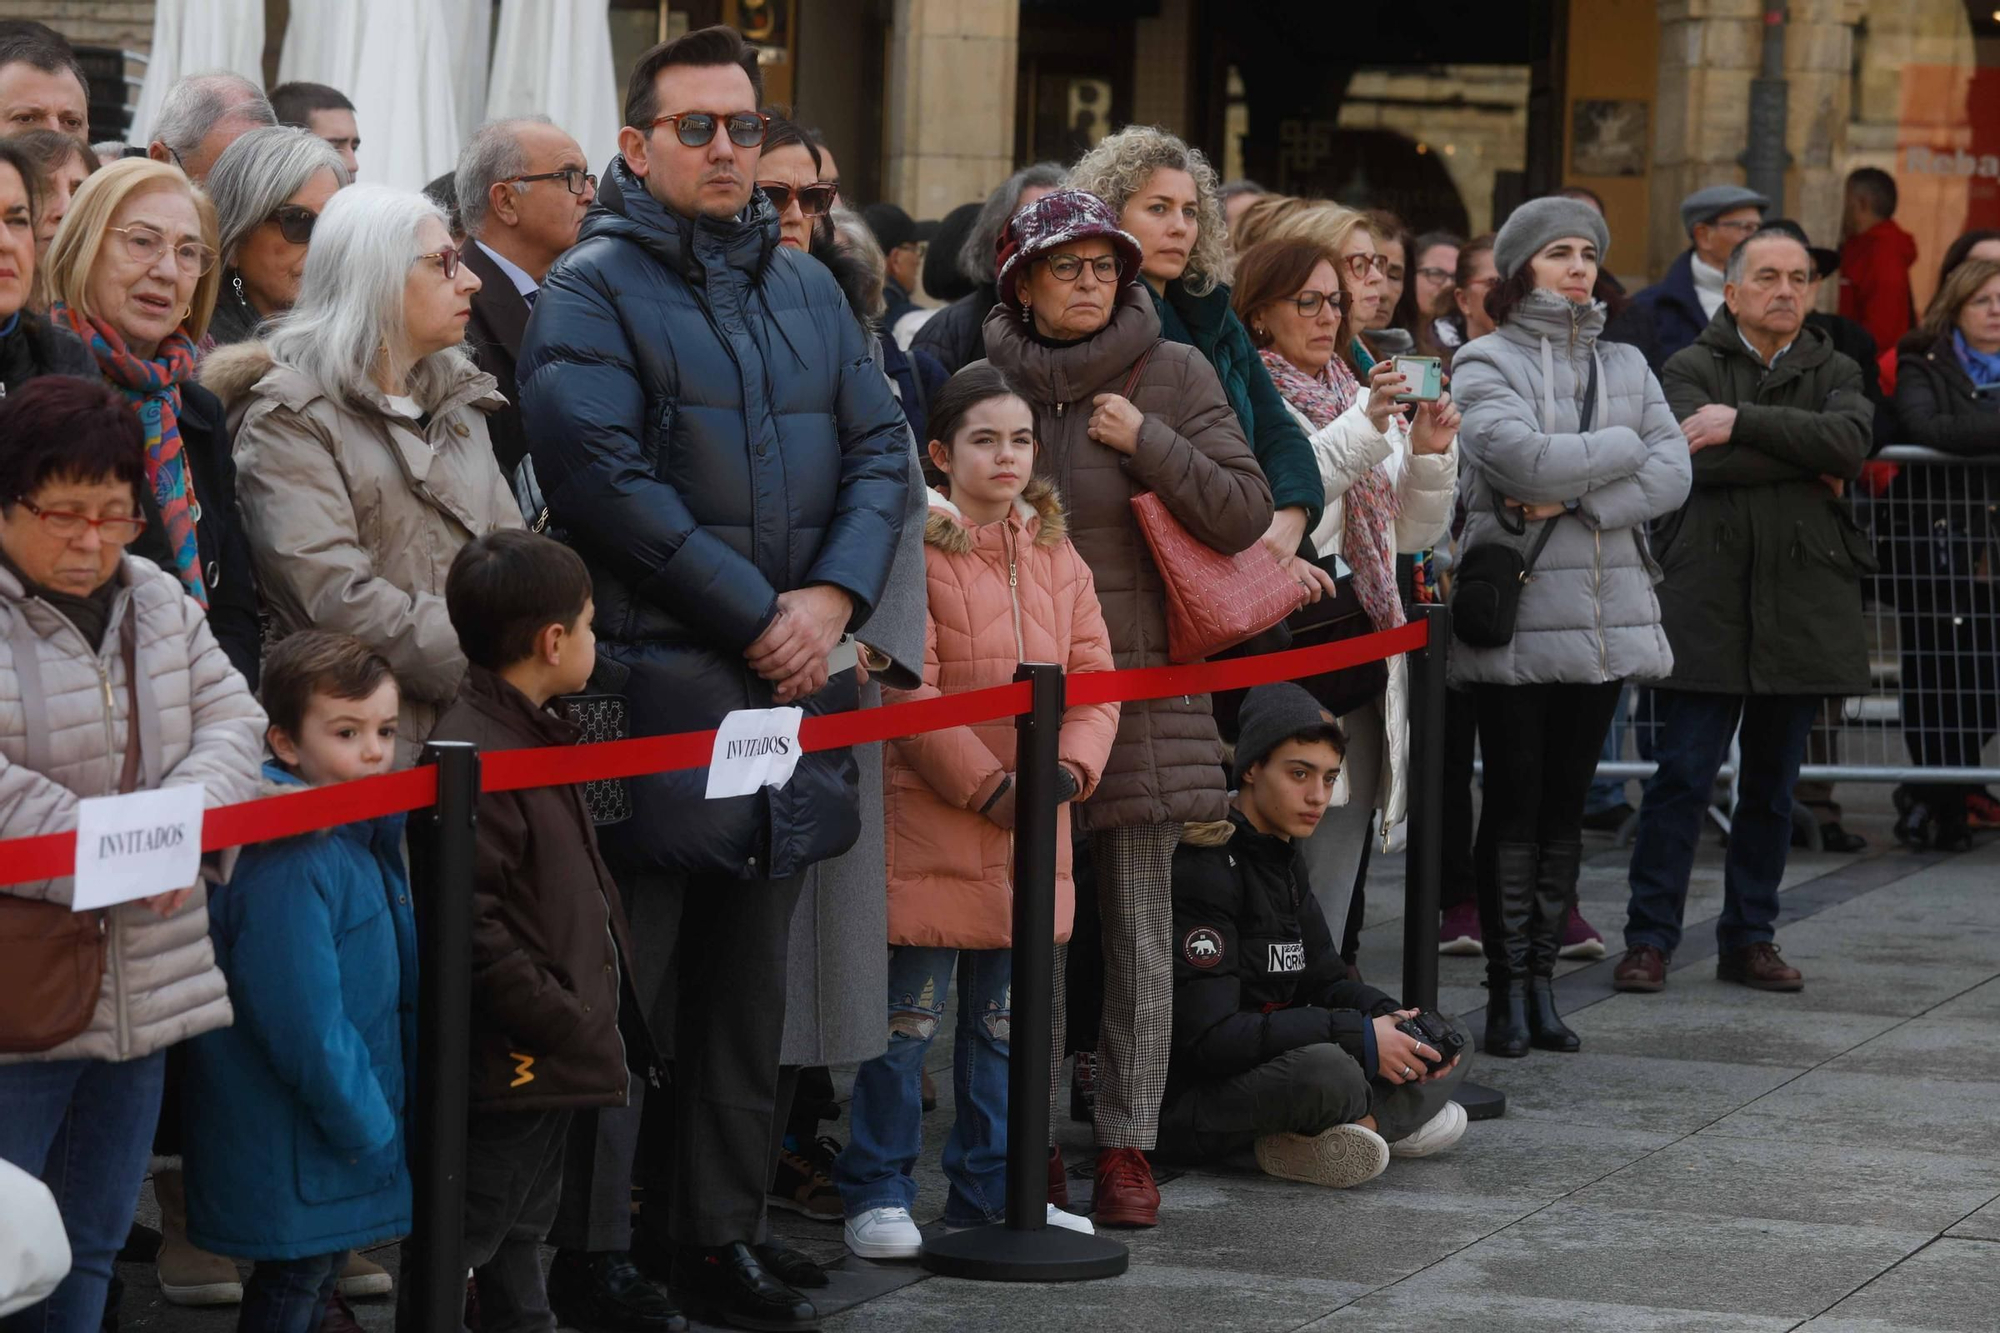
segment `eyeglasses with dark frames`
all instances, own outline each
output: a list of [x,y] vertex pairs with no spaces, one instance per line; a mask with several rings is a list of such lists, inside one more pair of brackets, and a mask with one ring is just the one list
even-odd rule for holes
[[126,252],[132,261],[150,268],[158,261],[162,254],[171,251],[177,266],[184,271],[192,271],[198,278],[213,269],[218,257],[216,251],[200,243],[189,241],[170,246],[165,235],[150,227],[136,225],[128,227],[106,227],[107,231],[119,233]]
[[560,179],[570,194],[581,197],[587,189],[595,191],[599,177],[579,168],[568,168],[549,172],[511,177],[500,183],[529,184]]
[[443,276],[447,281],[455,278],[463,257],[463,251],[455,247],[447,246],[437,251],[427,252],[416,256],[413,261],[437,260],[441,268]]
[[767,134],[770,116],[755,112],[719,113],[696,111],[688,111],[659,116],[652,121],[649,128],[671,125],[679,142],[688,147],[701,147],[710,144],[719,124],[732,144],[746,148],[762,145]]
[[797,188],[778,182],[757,182],[757,188],[769,201],[776,212],[782,215],[796,198],[803,215],[809,219],[822,216],[832,209],[835,193],[833,186],[822,183]]
[[1441,284],[1451,284],[1455,279],[1455,273],[1451,270],[1430,266],[1422,266],[1415,271],[1417,276],[1428,281]]
[[284,240],[293,245],[308,245],[318,216],[311,210],[299,205],[285,204],[276,208],[267,220],[277,226]]
[[1336,312],[1344,312],[1350,305],[1349,299],[1345,291],[1326,293],[1306,288],[1289,299],[1302,318],[1311,319],[1316,317],[1324,306],[1331,305]]
[[42,509],[24,496],[15,496],[16,501],[38,520],[51,535],[67,540],[79,538],[87,529],[95,528],[105,542],[118,546],[128,545],[142,533],[148,524],[143,516],[111,516],[96,518],[74,512]]
[[1060,282],[1072,283],[1078,280],[1087,263],[1098,282],[1108,284],[1114,284],[1119,277],[1120,265],[1117,256],[1099,256],[1088,260],[1072,254],[1063,253],[1045,257],[1044,262],[1050,274]]

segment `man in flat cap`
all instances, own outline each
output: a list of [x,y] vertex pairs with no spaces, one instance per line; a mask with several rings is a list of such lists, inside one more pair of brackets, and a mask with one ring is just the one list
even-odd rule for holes
[[1771,201],[1755,191],[1736,185],[1711,185],[1684,198],[1679,211],[1692,245],[1671,264],[1662,281],[1640,292],[1604,333],[1607,339],[1639,346],[1657,376],[1674,354],[1695,342],[1724,302],[1724,272],[1732,250],[1758,229]]

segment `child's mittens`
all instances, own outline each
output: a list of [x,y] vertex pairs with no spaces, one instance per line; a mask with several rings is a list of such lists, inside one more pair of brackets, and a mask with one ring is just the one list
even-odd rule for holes
[[1058,804],[1066,803],[1075,799],[1081,789],[1073,772],[1066,766],[1058,765],[1057,771],[1058,785]]

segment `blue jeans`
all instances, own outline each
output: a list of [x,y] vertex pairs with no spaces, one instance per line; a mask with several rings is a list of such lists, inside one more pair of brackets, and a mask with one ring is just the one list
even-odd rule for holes
[[245,1287],[236,1333],[316,1333],[345,1263],[347,1251],[335,1253],[286,1261],[258,1261]]
[[1007,1105],[1011,1018],[1011,951],[892,946],[889,953],[888,1049],[857,1070],[850,1116],[850,1141],[835,1163],[834,1177],[848,1218],[881,1207],[911,1208],[918,1192],[911,1173],[922,1147],[921,1075],[925,1056],[940,1026],[955,963],[959,973],[959,1006],[954,1053],[955,1120],[944,1147],[943,1167],[950,1187],[944,1219],[949,1226],[971,1226],[1002,1219],[1005,1213]]
[[1682,916],[1701,829],[1716,777],[1740,723],[1740,774],[1725,863],[1725,902],[1717,927],[1718,946],[1726,952],[1773,939],[1779,889],[1790,847],[1793,794],[1811,727],[1821,708],[1820,696],[1738,696],[1654,688],[1657,723],[1654,745],[1658,771],[1646,784],[1629,876],[1631,897],[1625,934],[1627,948],[1648,944],[1671,956],[1682,938]]
[[71,1272],[48,1300],[0,1321],[7,1333],[97,1333],[116,1256],[126,1240],[146,1171],[162,1096],[166,1054],[160,1053],[121,1063],[85,1059],[18,1063],[0,1067],[0,1157],[43,1180],[58,1203],[72,1253]]

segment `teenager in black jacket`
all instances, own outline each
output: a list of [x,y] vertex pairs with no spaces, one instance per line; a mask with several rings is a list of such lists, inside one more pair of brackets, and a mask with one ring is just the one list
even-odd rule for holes
[[1172,1051],[1159,1140],[1162,1155],[1185,1159],[1215,1158],[1253,1148],[1260,1167],[1271,1175],[1339,1187],[1362,1183],[1383,1171],[1390,1156],[1427,1156],[1457,1141],[1467,1123],[1464,1110],[1448,1100],[1467,1070],[1464,1057],[1433,1073],[1427,1068],[1440,1054],[1396,1028],[1412,1011],[1372,986],[1349,980],[1308,882],[1294,839],[1308,836],[1328,809],[1346,742],[1336,722],[1302,689],[1290,683],[1255,688],[1244,698],[1236,756],[1238,793],[1226,824],[1191,826],[1174,856],[1172,881],[1175,957]]

